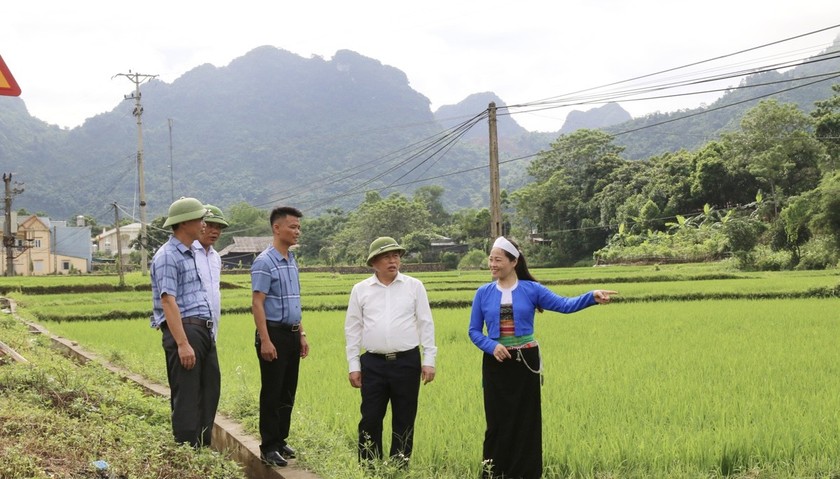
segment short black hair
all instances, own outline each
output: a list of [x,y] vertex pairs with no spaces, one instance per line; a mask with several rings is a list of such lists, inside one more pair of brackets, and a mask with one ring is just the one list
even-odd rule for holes
[[296,208],[288,206],[281,206],[273,209],[270,216],[270,224],[272,227],[277,219],[284,218],[287,216],[293,216],[299,218],[303,218],[303,213]]

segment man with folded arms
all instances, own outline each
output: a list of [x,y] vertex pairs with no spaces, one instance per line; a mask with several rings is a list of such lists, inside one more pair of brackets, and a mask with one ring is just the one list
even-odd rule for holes
[[[406,250],[390,237],[379,237],[370,244],[367,264],[375,270],[372,276],[356,284],[351,292],[345,320],[346,354],[349,364],[349,380],[352,387],[361,389],[361,419],[358,429],[359,460],[365,462],[382,457],[382,441],[383,421],[390,401],[392,409],[392,433],[390,457],[397,461],[400,467],[407,467],[413,448],[414,425],[417,411],[420,383],[427,384],[435,378],[435,359],[437,350],[434,339],[434,325],[426,291],[421,281],[399,272],[401,257]],[[422,361],[420,349],[422,344]]]
[[216,346],[212,334],[213,323],[210,303],[198,272],[192,245],[201,235],[205,225],[204,220],[207,211],[202,203],[196,199],[183,197],[171,204],[164,227],[172,227],[172,234],[167,242],[158,249],[153,258],[150,270],[153,304],[151,327],[162,330],[162,343],[166,358],[168,381],[171,393],[172,427],[175,441],[197,447],[210,445],[212,429],[219,400],[220,374]]

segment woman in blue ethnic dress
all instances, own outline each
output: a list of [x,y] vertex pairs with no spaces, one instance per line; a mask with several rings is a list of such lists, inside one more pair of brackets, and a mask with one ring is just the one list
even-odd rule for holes
[[489,266],[493,281],[478,288],[473,301],[469,329],[470,340],[483,351],[482,378],[486,428],[483,446],[483,478],[506,478],[538,479],[542,476],[541,359],[539,347],[534,335],[534,312],[548,310],[563,313],[572,313],[596,304],[606,304],[617,291],[595,290],[573,298],[559,296],[538,282],[529,271],[524,257],[516,244],[503,236],[495,240],[489,256]]

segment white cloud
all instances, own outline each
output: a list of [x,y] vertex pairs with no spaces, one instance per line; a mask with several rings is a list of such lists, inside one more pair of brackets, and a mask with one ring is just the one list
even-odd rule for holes
[[[840,18],[840,2],[825,0],[801,2],[745,0],[738,2],[718,0],[691,3],[647,0],[629,2],[617,0],[559,2],[555,0],[516,2],[496,0],[451,2],[432,0],[421,2],[370,1],[361,3],[332,1],[278,2],[243,0],[236,2],[146,0],[142,3],[93,0],[78,2],[43,0],[39,2],[16,1],[4,6],[0,22],[0,52],[23,90],[22,98],[33,115],[48,122],[72,127],[97,114],[113,109],[133,86],[125,79],[111,77],[129,70],[158,75],[161,80],[171,82],[190,69],[205,63],[221,66],[259,46],[272,45],[308,58],[314,54],[329,58],[339,49],[349,49],[405,71],[412,87],[430,99],[434,108],[458,102],[473,92],[493,91],[510,104],[551,97],[698,61],[831,26],[831,18]],[[552,110],[515,117],[525,128],[557,131],[562,125],[566,110]],[[623,105],[634,115],[696,106],[706,98],[688,97],[666,102],[644,102]],[[840,32],[835,30],[774,49],[783,52],[827,46]]]

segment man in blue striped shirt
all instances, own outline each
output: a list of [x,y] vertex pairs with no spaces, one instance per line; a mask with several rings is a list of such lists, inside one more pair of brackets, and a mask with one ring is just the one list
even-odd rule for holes
[[299,275],[295,256],[289,249],[298,242],[302,213],[294,207],[278,207],[271,212],[270,221],[274,240],[255,260],[251,268],[252,296],[252,312],[256,326],[255,345],[261,372],[260,410],[261,458],[265,464],[275,466],[286,466],[289,458],[295,458],[295,451],[287,442],[298,380],[300,358],[307,357],[309,348],[301,322],[302,318]]
[[200,236],[205,224],[203,219],[206,214],[205,206],[196,198],[182,198],[171,204],[164,227],[172,227],[172,236],[154,255],[150,271],[153,300],[153,314],[150,326],[162,330],[162,343],[166,358],[167,374],[171,395],[170,399],[173,435],[177,442],[188,443],[195,447],[210,445],[211,434],[219,398],[220,374],[215,342],[212,336],[211,306],[197,269],[192,244]]

